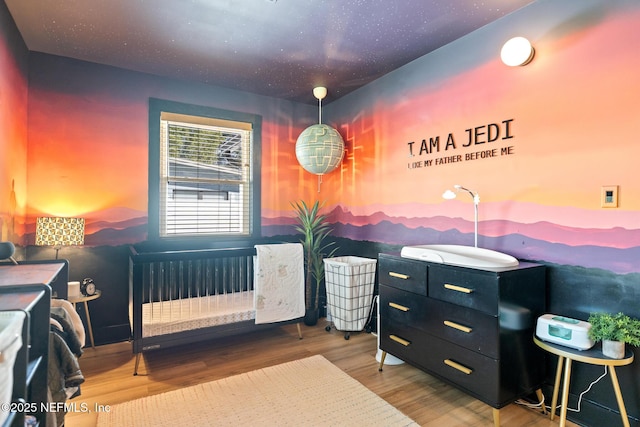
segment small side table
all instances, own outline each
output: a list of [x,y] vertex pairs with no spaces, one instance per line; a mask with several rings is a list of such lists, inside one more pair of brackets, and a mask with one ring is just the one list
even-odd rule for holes
[[630,425],[624,403],[615,369],[615,366],[623,366],[631,364],[634,359],[634,353],[627,347],[624,359],[612,359],[602,354],[600,345],[588,350],[582,351],[540,340],[535,335],[533,339],[536,345],[550,353],[557,355],[558,359],[555,381],[550,414],[550,419],[553,420],[555,415],[555,410],[562,371],[562,366],[564,361],[564,376],[560,418],[559,427],[565,427],[566,423],[567,407],[569,388],[571,369],[571,365],[573,360],[594,365],[608,366],[613,386],[624,427],[629,427]]
[[68,297],[68,301],[72,303],[75,309],[77,303],[84,303],[84,307],[86,316],[91,346],[93,348],[95,348],[94,338],[93,334],[92,327],[88,305],[88,302],[100,298],[101,294],[101,290],[96,290],[96,294],[89,296],[81,295],[74,297]]

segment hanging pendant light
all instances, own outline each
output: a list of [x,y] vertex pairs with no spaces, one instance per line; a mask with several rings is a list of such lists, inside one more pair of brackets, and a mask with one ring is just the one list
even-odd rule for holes
[[319,123],[308,127],[299,136],[296,143],[296,157],[301,166],[308,172],[318,175],[318,193],[320,190],[320,186],[322,179],[322,175],[330,172],[336,169],[342,161],[344,154],[344,142],[341,136],[336,130],[329,126],[322,123],[322,100],[326,95],[327,89],[323,87],[316,87],[313,91],[314,96],[318,99],[319,105]]

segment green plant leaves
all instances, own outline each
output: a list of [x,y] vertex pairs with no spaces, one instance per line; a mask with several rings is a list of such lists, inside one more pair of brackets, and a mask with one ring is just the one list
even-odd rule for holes
[[[330,224],[326,222],[326,215],[318,214],[323,205],[318,200],[310,207],[303,201],[290,203],[296,212],[298,224],[293,228],[304,236],[300,242],[302,243],[305,256],[306,288],[306,309],[318,309],[318,295],[321,284],[324,278],[324,266],[323,259],[334,255],[338,248],[334,246],[335,242],[326,240],[332,230]],[[313,280],[315,280],[315,294],[312,296],[311,285]]]
[[591,313],[589,317],[588,322],[592,325],[589,331],[589,337],[595,341],[607,340],[620,341],[636,347],[640,347],[640,320],[633,318],[622,313],[613,314],[607,313]]

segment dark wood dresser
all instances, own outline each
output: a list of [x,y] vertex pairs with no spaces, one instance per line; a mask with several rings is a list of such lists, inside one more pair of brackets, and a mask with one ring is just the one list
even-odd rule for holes
[[539,391],[544,379],[544,354],[532,341],[537,317],[545,312],[545,266],[521,261],[520,266],[493,271],[454,266],[402,258],[397,254],[379,254],[380,334],[380,349],[435,376],[493,407],[495,421],[499,425],[499,409],[526,395]]

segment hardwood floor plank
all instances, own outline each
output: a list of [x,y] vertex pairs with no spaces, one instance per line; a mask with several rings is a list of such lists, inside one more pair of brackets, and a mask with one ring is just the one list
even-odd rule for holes
[[[374,335],[363,333],[352,333],[349,340],[344,340],[344,333],[335,330],[325,331],[325,323],[321,321],[314,327],[302,326],[304,339],[298,340],[295,324],[268,330],[191,345],[149,352],[142,357],[138,376],[133,376],[135,358],[131,351],[131,343],[118,343],[86,349],[79,361],[86,381],[81,387],[82,395],[70,401],[78,407],[85,405],[91,412],[69,412],[66,417],[66,427],[93,427],[97,420],[96,405],[106,406],[214,380],[318,354],[322,355],[371,390],[423,426],[493,426],[492,408],[412,366],[405,364],[395,366],[385,365],[382,372],[378,372],[378,363],[375,359],[377,341]],[[558,424],[537,411],[513,404],[502,409],[500,415],[503,426],[551,427]],[[568,421],[567,426],[577,426]]]

